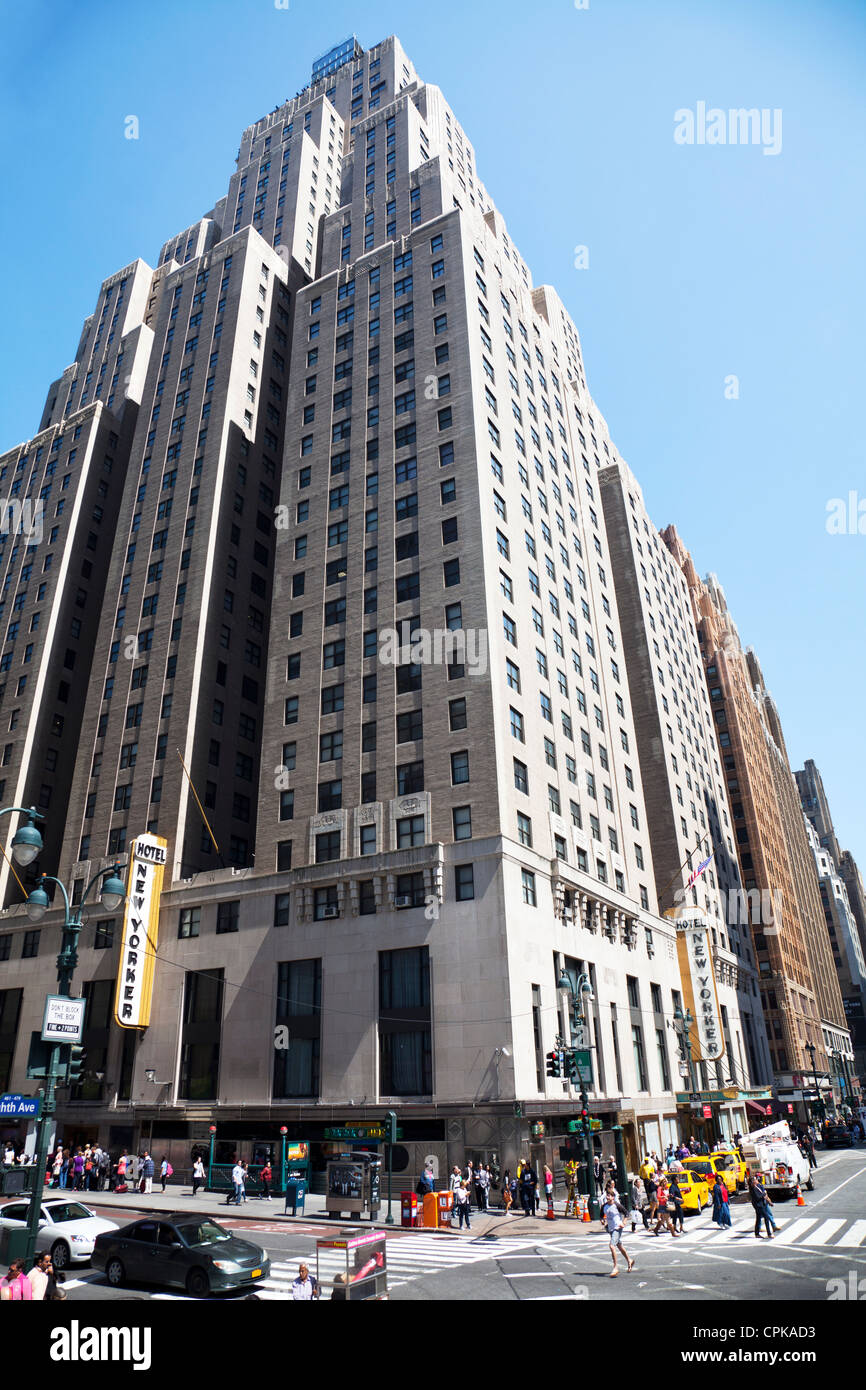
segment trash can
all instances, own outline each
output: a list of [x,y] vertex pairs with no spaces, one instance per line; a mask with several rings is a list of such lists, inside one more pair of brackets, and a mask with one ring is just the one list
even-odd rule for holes
[[450,1228],[452,1224],[453,1212],[453,1193],[450,1191],[442,1191],[436,1193],[438,1204],[438,1226],[441,1228]]
[[401,1211],[401,1227],[415,1227],[421,1224],[418,1195],[412,1191],[405,1191],[400,1193]]
[[286,1185],[284,1214],[303,1215],[305,1207],[306,1182],[303,1180],[289,1179]]

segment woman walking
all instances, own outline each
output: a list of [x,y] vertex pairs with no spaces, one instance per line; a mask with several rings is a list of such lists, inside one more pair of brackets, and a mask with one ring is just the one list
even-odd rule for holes
[[271,1197],[272,1169],[269,1161],[264,1164],[261,1170],[260,1178],[262,1189],[262,1195],[264,1199],[270,1201]]
[[459,1229],[462,1229],[464,1224],[467,1230],[471,1230],[469,1216],[469,1193],[467,1180],[461,1179],[460,1185],[454,1189],[454,1205],[458,1211]]
[[58,1145],[54,1155],[52,1166],[52,1187],[57,1188],[60,1186],[60,1178],[63,1161],[63,1153],[62,1148]]
[[668,1198],[674,1208],[672,1222],[674,1234],[679,1227],[679,1232],[683,1233],[684,1198],[675,1174],[671,1179],[668,1189]]
[[713,1214],[712,1221],[721,1228],[732,1226],[729,1201],[729,1192],[721,1174],[717,1173],[715,1177],[715,1184],[712,1191]]
[[543,1179],[548,1211],[552,1210],[554,1199],[554,1176],[549,1166],[546,1162],[543,1167]]
[[161,1162],[160,1169],[161,1191],[165,1192],[167,1180],[172,1175],[173,1171],[172,1167],[168,1161],[167,1155],[163,1155]]
[[657,1194],[657,1201],[658,1205],[657,1218],[654,1234],[658,1237],[662,1224],[674,1238],[678,1238],[678,1234],[673,1228],[668,1210],[668,1187],[665,1178],[660,1178]]
[[195,1159],[193,1167],[192,1184],[192,1195],[195,1196],[199,1186],[204,1184],[205,1178],[205,1172],[202,1158],[199,1154]]
[[601,1221],[609,1236],[613,1267],[610,1277],[618,1277],[617,1251],[619,1250],[626,1259],[628,1273],[634,1268],[634,1262],[629,1256],[622,1243],[625,1209],[616,1197],[616,1193],[612,1182],[607,1183],[601,1215]]
[[633,1181],[631,1189],[631,1200],[632,1204],[631,1217],[631,1227],[634,1234],[638,1217],[642,1218],[645,1228],[647,1224],[647,1218],[644,1210],[647,1204],[647,1193],[642,1179],[639,1174]]
[[504,1209],[507,1215],[511,1209],[513,1198],[511,1184],[512,1181],[510,1171],[506,1169],[503,1178],[502,1192]]

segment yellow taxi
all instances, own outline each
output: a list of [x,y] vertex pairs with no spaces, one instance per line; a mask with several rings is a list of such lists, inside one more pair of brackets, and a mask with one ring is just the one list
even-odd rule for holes
[[714,1150],[709,1157],[715,1173],[720,1173],[727,1187],[730,1194],[734,1194],[741,1188],[745,1186],[746,1180],[746,1165],[739,1150],[734,1148]]
[[671,1170],[668,1177],[676,1177],[683,1197],[684,1210],[700,1213],[711,1202],[710,1191],[710,1184],[712,1180],[712,1170],[708,1157],[682,1160],[682,1172]]

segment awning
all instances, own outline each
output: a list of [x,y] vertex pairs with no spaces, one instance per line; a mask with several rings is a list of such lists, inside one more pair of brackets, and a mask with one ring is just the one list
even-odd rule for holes
[[746,1100],[745,1104],[748,1113],[752,1115],[758,1115],[765,1118],[771,1116],[774,1112],[774,1104],[770,1102],[767,1103],[757,1102],[750,1100]]

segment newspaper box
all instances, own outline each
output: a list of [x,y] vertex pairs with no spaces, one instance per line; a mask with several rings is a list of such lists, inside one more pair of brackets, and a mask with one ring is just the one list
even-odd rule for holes
[[415,1227],[420,1225],[422,1220],[419,1208],[419,1197],[415,1192],[405,1191],[400,1193],[401,1211],[401,1227]]
[[337,1301],[388,1300],[387,1275],[387,1238],[382,1232],[359,1235],[352,1234],[331,1239],[317,1240],[317,1279],[321,1297]]
[[441,1191],[436,1193],[438,1208],[438,1226],[441,1228],[450,1228],[452,1224],[453,1208],[453,1193],[450,1191]]

